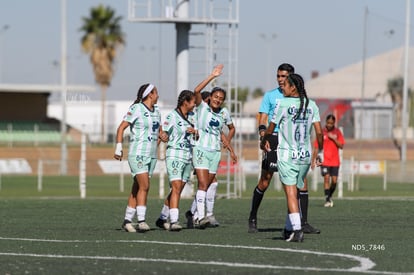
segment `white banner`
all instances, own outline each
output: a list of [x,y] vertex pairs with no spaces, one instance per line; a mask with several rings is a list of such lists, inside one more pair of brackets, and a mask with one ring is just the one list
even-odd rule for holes
[[32,173],[32,170],[29,164],[26,159],[20,158],[11,158],[9,159],[0,159],[0,174],[28,174]]
[[[358,173],[362,174],[367,175],[384,174],[384,161],[358,161],[360,162],[355,161],[352,166],[352,171],[357,174]],[[359,171],[358,168],[358,164],[359,166]]]

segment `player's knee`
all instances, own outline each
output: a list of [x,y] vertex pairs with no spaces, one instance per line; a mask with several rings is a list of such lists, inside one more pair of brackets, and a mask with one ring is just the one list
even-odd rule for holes
[[267,180],[263,180],[263,179],[259,182],[258,187],[259,189],[264,192],[268,188],[269,184],[269,181]]

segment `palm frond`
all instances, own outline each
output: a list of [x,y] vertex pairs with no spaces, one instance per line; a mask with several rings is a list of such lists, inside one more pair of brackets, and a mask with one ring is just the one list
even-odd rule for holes
[[102,85],[109,85],[113,75],[113,63],[117,55],[117,51],[121,49],[125,44],[125,35],[122,31],[121,22],[123,18],[115,15],[115,10],[108,6],[105,6],[101,4],[90,9],[89,17],[82,17],[82,24],[78,31],[83,33],[81,40],[81,44],[83,51],[90,54],[90,60],[94,70],[96,82]]

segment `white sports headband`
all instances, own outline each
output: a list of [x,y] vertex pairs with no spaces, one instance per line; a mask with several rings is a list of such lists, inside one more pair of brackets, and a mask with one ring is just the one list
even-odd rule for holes
[[149,84],[148,86],[143,93],[142,98],[144,98],[154,89],[154,85],[153,84]]

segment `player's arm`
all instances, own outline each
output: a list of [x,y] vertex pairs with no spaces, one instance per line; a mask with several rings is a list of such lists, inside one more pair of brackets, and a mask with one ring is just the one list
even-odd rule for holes
[[116,146],[114,156],[114,158],[121,161],[122,160],[123,152],[122,146],[123,138],[123,134],[125,129],[130,126],[129,122],[125,121],[122,121],[118,127],[117,129],[116,142]]
[[316,165],[318,166],[322,165],[323,161],[323,134],[322,127],[320,121],[318,121],[313,123],[314,129],[316,134],[316,138],[318,147],[318,152],[316,158]]
[[316,160],[318,149],[317,145],[317,141],[315,140],[313,144],[314,144],[312,152],[311,164],[311,168],[314,169],[316,165]]
[[333,137],[329,136],[330,139],[334,142],[338,149],[343,149],[343,145],[344,145],[342,140],[343,140],[342,134],[341,134],[339,130],[337,131],[337,135]]
[[235,153],[233,148],[229,142],[227,138],[224,134],[225,133],[221,132],[221,137],[223,145],[223,147],[227,149],[230,153],[230,157],[232,158],[232,162],[235,163],[237,163],[238,159],[237,155]]
[[236,130],[234,126],[234,124],[228,124],[230,125],[226,125],[228,126],[228,131],[229,129],[228,133],[227,137],[226,137],[229,142],[230,143],[235,134]]
[[271,122],[270,121],[269,126],[264,132],[263,137],[261,137],[260,148],[263,150],[270,151],[270,146],[268,141],[267,138],[268,137],[272,134],[276,126],[277,125],[273,122]]
[[266,131],[268,123],[268,114],[266,113],[260,112],[259,115],[259,125],[258,129],[259,133],[259,137],[262,138],[264,135]]
[[169,136],[168,132],[164,131],[162,128],[162,127],[159,128],[159,132],[158,145],[159,145],[161,141],[164,142],[168,142],[169,138]]
[[195,89],[194,88],[194,93],[196,97],[196,105],[198,106],[201,104],[202,100],[201,92],[212,80],[221,75],[223,67],[223,64],[218,64],[220,65],[215,66],[213,70],[210,74],[210,75],[197,85]]

